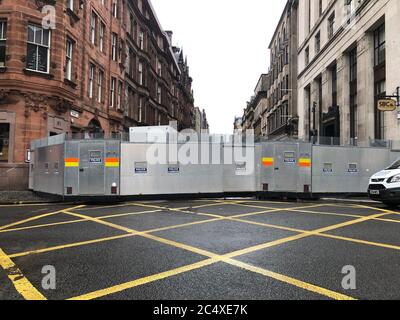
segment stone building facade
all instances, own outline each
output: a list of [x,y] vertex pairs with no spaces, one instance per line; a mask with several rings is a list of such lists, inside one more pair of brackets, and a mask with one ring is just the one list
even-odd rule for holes
[[347,144],[368,145],[384,140],[399,140],[400,135],[399,116],[398,110],[387,112],[380,112],[377,107],[377,101],[384,95],[393,95],[400,84],[400,75],[398,71],[400,63],[398,34],[400,34],[400,4],[398,0],[299,0],[299,45],[298,104],[300,120],[299,137],[305,140],[311,139],[328,144]]
[[254,93],[250,100],[247,104],[242,121],[242,128],[245,130],[253,129],[256,136],[266,135],[266,120],[265,114],[268,109],[268,103],[267,98],[268,94],[268,90],[270,86],[270,74],[262,74],[255,88]]
[[0,189],[24,189],[27,185],[27,151],[32,140],[65,132],[71,135],[85,133],[103,135],[107,137],[127,131],[130,126],[151,125],[164,125],[177,120],[179,129],[194,127],[194,103],[189,68],[181,50],[172,46],[172,32],[164,32],[149,0],[0,0]]
[[288,0],[282,14],[269,46],[270,52],[270,60],[268,96],[268,106],[263,116],[265,126],[264,133],[271,139],[286,139],[287,137],[296,138],[298,134],[297,86],[297,44],[298,22],[298,0]]
[[199,107],[195,107],[195,131],[200,134],[200,133],[209,132],[209,124],[207,118],[206,113],[204,109],[201,110]]
[[297,63],[298,59],[297,51],[298,43],[297,39],[298,27],[298,0],[288,0],[279,21],[269,45],[270,55],[270,64],[268,73],[262,75],[252,98],[245,108],[242,125],[244,130],[249,129],[254,129],[254,133],[259,136],[261,135],[270,139],[278,140],[282,140],[290,138],[297,138],[299,121],[297,105],[297,77],[298,67]]

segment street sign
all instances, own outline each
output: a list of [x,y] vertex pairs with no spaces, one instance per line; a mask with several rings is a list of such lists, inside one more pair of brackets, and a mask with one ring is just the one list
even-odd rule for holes
[[388,112],[396,110],[397,106],[397,102],[395,100],[391,99],[382,99],[378,101],[378,110],[385,112]]

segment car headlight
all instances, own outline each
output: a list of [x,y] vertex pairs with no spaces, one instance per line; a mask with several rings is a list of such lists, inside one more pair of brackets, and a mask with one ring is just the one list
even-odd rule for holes
[[400,175],[395,175],[397,176],[394,176],[389,179],[388,178],[388,183],[400,183]]

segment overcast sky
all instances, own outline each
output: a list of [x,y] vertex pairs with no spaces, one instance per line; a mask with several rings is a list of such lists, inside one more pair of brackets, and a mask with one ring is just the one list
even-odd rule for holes
[[195,105],[206,110],[212,133],[231,133],[233,129],[234,116],[242,115],[247,102],[252,95],[260,75],[268,70],[269,62],[268,46],[287,0],[251,0],[247,1],[239,0],[151,0],[154,8],[164,30],[170,30],[174,32],[173,43],[183,48],[187,56],[193,83]]

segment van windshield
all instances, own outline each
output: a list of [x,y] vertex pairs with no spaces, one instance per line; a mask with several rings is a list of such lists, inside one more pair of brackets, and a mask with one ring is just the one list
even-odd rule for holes
[[399,169],[400,167],[400,159],[399,159],[395,161],[391,166],[386,169],[387,170],[392,170]]

